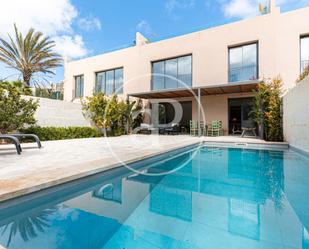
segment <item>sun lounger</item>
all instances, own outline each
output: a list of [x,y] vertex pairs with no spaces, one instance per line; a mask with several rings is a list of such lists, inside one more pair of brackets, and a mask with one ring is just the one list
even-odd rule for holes
[[40,140],[38,136],[33,134],[10,134],[8,135],[13,136],[19,139],[22,138],[29,138],[33,140],[37,143],[39,149],[40,148],[42,147]]
[[175,135],[179,134],[180,132],[180,127],[178,123],[173,123],[171,126],[164,129],[164,134]]
[[145,123],[141,123],[139,131],[139,133],[145,134],[149,134],[159,132],[159,128],[156,128],[152,126],[154,125],[150,125]]
[[22,148],[21,148],[19,140],[15,137],[10,135],[0,135],[0,140],[7,140],[13,142],[14,146],[15,145],[17,153],[20,155],[22,151]]

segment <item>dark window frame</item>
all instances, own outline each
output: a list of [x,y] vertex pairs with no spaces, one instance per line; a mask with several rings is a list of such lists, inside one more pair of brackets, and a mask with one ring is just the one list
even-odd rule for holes
[[[74,99],[80,98],[84,97],[84,74],[79,74],[81,75],[75,75],[74,78]],[[81,95],[77,96],[77,78],[80,78],[80,80],[83,79],[82,84],[80,83],[80,94]],[[82,85],[82,88],[81,86]]]
[[[95,82],[94,93],[101,93],[97,91],[97,76],[99,73],[103,73],[105,74],[104,79],[105,79],[104,86],[104,90],[100,92],[102,92],[107,95],[106,92],[106,73],[112,71],[113,71],[113,92],[112,94],[114,94],[114,93],[119,94],[123,94],[124,77],[124,67],[115,67],[117,68],[106,69],[108,70],[96,71],[95,74]],[[121,93],[117,93],[115,91],[115,74],[116,70],[119,70],[122,69],[122,91]]]
[[190,87],[192,87],[193,83],[193,55],[191,52],[190,54],[186,54],[177,56],[169,57],[163,59],[155,60],[151,61],[151,74],[152,72],[151,79],[151,91],[165,90],[168,89],[177,89],[186,88],[184,87],[179,87],[178,80],[177,83],[177,88],[166,88],[166,84],[165,79],[164,77],[164,88],[160,89],[154,89],[154,85],[153,68],[153,64],[155,63],[164,62],[164,76],[166,73],[166,66],[165,68],[166,61],[172,60],[173,59],[177,59],[177,79],[179,74],[178,60],[179,58],[191,56],[191,83]]
[[[256,80],[260,79],[259,78],[259,41],[257,40],[253,41],[228,46],[228,73],[227,71],[228,77],[228,83],[236,83],[241,81],[231,81],[230,76],[230,69],[231,71],[230,62],[230,50],[236,48],[238,48],[250,45],[256,44]],[[250,81],[249,79],[248,81]]]
[[309,39],[309,35],[308,33],[306,34],[300,35],[299,42],[299,58],[300,66],[299,71],[300,69],[300,74],[302,74],[302,61],[303,63],[302,56],[302,50],[301,43],[302,39],[307,38]]

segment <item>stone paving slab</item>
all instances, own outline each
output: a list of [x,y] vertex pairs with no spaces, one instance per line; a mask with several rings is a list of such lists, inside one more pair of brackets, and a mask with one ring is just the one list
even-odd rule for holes
[[[200,138],[181,135],[177,136],[134,135],[126,136],[103,138],[96,138],[54,141],[43,142],[43,149],[38,149],[35,144],[23,144],[24,151],[20,156],[16,154],[12,146],[0,145],[0,201],[6,200],[20,196],[63,183],[120,166],[122,161],[127,163],[136,161],[172,150],[204,141],[220,143],[248,143],[264,145],[278,144],[264,142],[266,141],[250,138],[228,137],[220,137],[214,138],[204,137]],[[282,145],[288,145],[285,143],[279,143]]]
[[6,200],[33,192],[59,184],[97,173],[120,166],[122,162],[130,163],[171,150],[201,142],[201,139],[188,136],[157,136],[135,135],[133,136],[127,136],[104,138],[81,139],[43,142],[43,148],[39,149],[33,144],[25,144],[21,146],[25,149],[20,156],[13,154],[14,150],[8,150],[7,145],[3,150],[0,146],[0,201]]

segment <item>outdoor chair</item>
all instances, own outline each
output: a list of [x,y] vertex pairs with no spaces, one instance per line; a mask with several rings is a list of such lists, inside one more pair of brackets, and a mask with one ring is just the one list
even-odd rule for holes
[[242,132],[241,137],[244,137],[248,132],[252,134],[253,136],[257,137],[256,130],[255,132],[256,128],[252,128],[242,127]]
[[190,120],[190,135],[193,136],[197,136],[198,134],[198,126],[197,122]]
[[206,125],[205,124],[202,120],[200,123],[201,136],[202,134],[203,136],[207,135],[207,130],[208,126]]
[[207,136],[221,136],[223,135],[222,122],[223,121],[214,120],[208,128],[207,131]]
[[139,133],[144,134],[151,134],[151,125],[145,123],[141,123],[140,126]]
[[160,131],[160,129],[159,128],[155,128],[152,124],[142,123],[141,122],[140,128],[138,132],[138,133],[142,134],[146,134],[150,135],[151,133],[155,133]]
[[254,123],[250,120],[248,121],[243,122],[241,137],[243,137],[247,134],[249,133],[255,137],[257,137],[256,131],[256,127]]
[[166,134],[167,132],[167,134],[176,135],[180,133],[180,127],[178,123],[174,123],[170,126],[172,127],[168,127],[164,129],[164,133]]
[[16,137],[9,135],[0,135],[0,140],[6,140],[10,141],[15,145],[17,153],[20,155],[22,151],[22,149],[19,141]]

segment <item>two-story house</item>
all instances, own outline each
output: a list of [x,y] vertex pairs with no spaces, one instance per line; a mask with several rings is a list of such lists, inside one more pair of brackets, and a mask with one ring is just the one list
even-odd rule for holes
[[115,92],[125,97],[129,96],[147,100],[151,99],[162,100],[162,104],[165,108],[165,116],[161,122],[170,122],[175,115],[174,110],[163,99],[173,99],[179,101],[183,109],[183,116],[180,122],[182,126],[188,126],[189,120],[205,120],[209,122],[213,120],[221,120],[226,134],[231,134],[248,122],[253,99],[253,91],[263,79],[280,75],[283,80],[285,89],[292,88],[297,78],[309,61],[309,8],[304,8],[288,12],[281,13],[279,8],[275,6],[275,1],[271,1],[269,13],[244,20],[156,42],[150,42],[138,32],[136,36],[135,46],[79,60],[65,62],[64,99],[68,101],[91,95],[96,92],[103,92],[109,95]]

